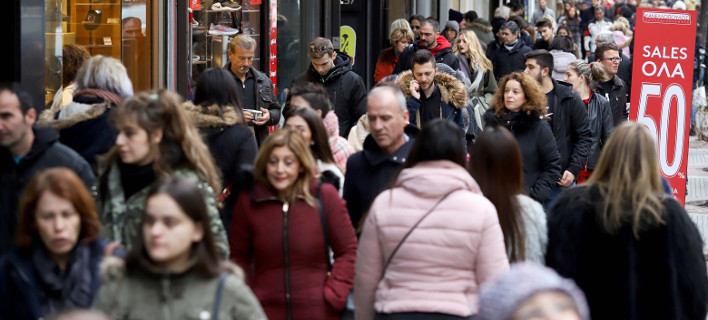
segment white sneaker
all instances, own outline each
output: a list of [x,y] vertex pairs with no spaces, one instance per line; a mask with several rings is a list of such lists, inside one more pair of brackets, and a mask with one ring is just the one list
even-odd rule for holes
[[216,11],[237,11],[240,9],[240,5],[238,9],[234,8],[233,8],[222,6],[223,5],[219,2],[214,2],[211,8],[211,10]]
[[238,30],[233,28],[228,27],[223,25],[211,25],[210,29],[209,30],[209,34],[214,35],[234,35],[238,33]]

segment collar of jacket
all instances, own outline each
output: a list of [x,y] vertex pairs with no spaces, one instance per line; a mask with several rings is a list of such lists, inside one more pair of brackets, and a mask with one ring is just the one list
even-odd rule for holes
[[337,55],[334,60],[334,67],[328,72],[326,76],[321,76],[314,68],[311,62],[307,70],[307,74],[310,81],[313,82],[325,84],[331,82],[345,74],[347,72],[352,70],[351,59],[345,52],[336,51]]
[[572,85],[566,82],[556,80],[551,78],[557,99],[560,101],[561,100],[568,99],[573,97],[573,95],[578,95],[572,91]]
[[506,127],[514,132],[519,132],[524,131],[532,127],[535,122],[541,120],[537,114],[533,113],[530,115],[520,112],[502,115],[501,119],[497,117],[494,112],[494,108],[490,107],[483,116],[485,123],[489,125],[501,125]]
[[371,166],[378,166],[386,161],[400,164],[404,163],[411,149],[417,135],[420,130],[416,127],[410,124],[404,129],[404,133],[410,138],[407,142],[393,153],[389,154],[383,153],[371,135],[367,136],[363,145],[363,156]]
[[507,49],[506,45],[502,43],[499,47],[501,48],[499,49],[505,50],[512,53],[517,52],[524,46],[526,45],[520,35],[517,39],[516,43],[512,49],[510,50]]
[[[282,202],[278,197],[277,190],[274,189],[270,184],[255,180],[253,186],[251,193],[251,200],[255,202],[275,201]],[[312,196],[315,196],[316,191],[318,186],[319,180],[313,177],[309,184],[309,189]],[[295,198],[301,199],[305,199],[303,194],[298,194]]]
[[195,105],[190,101],[185,101],[182,105],[191,119],[192,119],[197,128],[205,128],[226,127],[242,123],[242,117],[230,106],[223,108],[220,116],[219,108],[217,105],[205,106],[199,106]]
[[[463,83],[453,76],[439,71],[435,76],[435,81],[441,94],[441,100],[446,103],[451,105],[457,109],[465,109],[467,102],[467,91]],[[401,73],[395,82],[402,90],[406,99],[412,97],[409,90],[409,84],[413,77],[412,70],[408,70]]]
[[105,112],[111,108],[111,104],[104,102],[91,105],[89,109],[84,112],[81,112],[67,118],[58,118],[60,112],[71,109],[74,106],[81,104],[81,103],[74,101],[66,106],[58,112],[54,112],[50,109],[43,111],[40,115],[35,126],[42,127],[51,127],[57,130],[62,130],[73,126],[81,122],[94,119],[102,116]]
[[615,74],[612,79],[613,85],[613,86],[618,87],[624,87],[625,85],[622,79],[621,79]]

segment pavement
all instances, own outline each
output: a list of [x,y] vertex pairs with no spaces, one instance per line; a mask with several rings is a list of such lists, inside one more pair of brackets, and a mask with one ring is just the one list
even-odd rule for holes
[[708,243],[708,149],[708,141],[704,141],[698,140],[695,136],[691,136],[689,140],[688,169],[687,168],[688,183],[685,207],[689,215],[696,224],[703,238],[705,243]]

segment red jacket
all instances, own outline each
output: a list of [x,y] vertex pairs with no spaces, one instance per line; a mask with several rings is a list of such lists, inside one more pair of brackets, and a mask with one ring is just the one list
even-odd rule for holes
[[[302,198],[291,204],[287,213],[283,212],[284,203],[276,198],[275,191],[264,183],[256,182],[251,192],[245,191],[240,194],[234,211],[229,240],[232,260],[245,270],[248,283],[261,304],[269,319],[287,319],[290,312],[292,319],[338,319],[353,285],[354,269],[357,247],[357,240],[347,212],[346,206],[334,187],[328,184],[321,184],[321,198],[326,217],[329,242],[334,254],[333,268],[328,276],[323,233],[318,208],[310,205]],[[310,183],[310,193],[315,195],[318,184],[316,179]]]
[[392,74],[393,70],[396,65],[398,61],[399,56],[395,52],[393,47],[389,47],[381,51],[380,55],[377,61],[374,76],[375,83],[377,83],[383,78],[387,76]]

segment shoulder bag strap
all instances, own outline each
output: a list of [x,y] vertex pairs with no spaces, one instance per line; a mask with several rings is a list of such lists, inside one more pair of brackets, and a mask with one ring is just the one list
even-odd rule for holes
[[327,263],[328,272],[332,270],[332,263],[329,252],[330,251],[330,247],[328,238],[327,223],[320,192],[322,183],[319,181],[317,191],[315,197],[316,204],[318,208],[319,213],[323,232],[325,248],[325,255]]
[[222,272],[219,277],[218,283],[215,294],[212,313],[212,320],[218,320],[219,316],[219,312],[221,299],[222,297],[223,287],[227,274],[226,272]]
[[442,202],[450,195],[456,191],[452,191],[444,196],[429,209],[413,226],[404,236],[397,245],[394,249],[391,254],[388,258],[384,266],[383,272],[382,273],[381,278],[382,280],[389,266],[393,258],[399,249],[405,241],[410,235],[426,217],[430,215],[438,205]]

